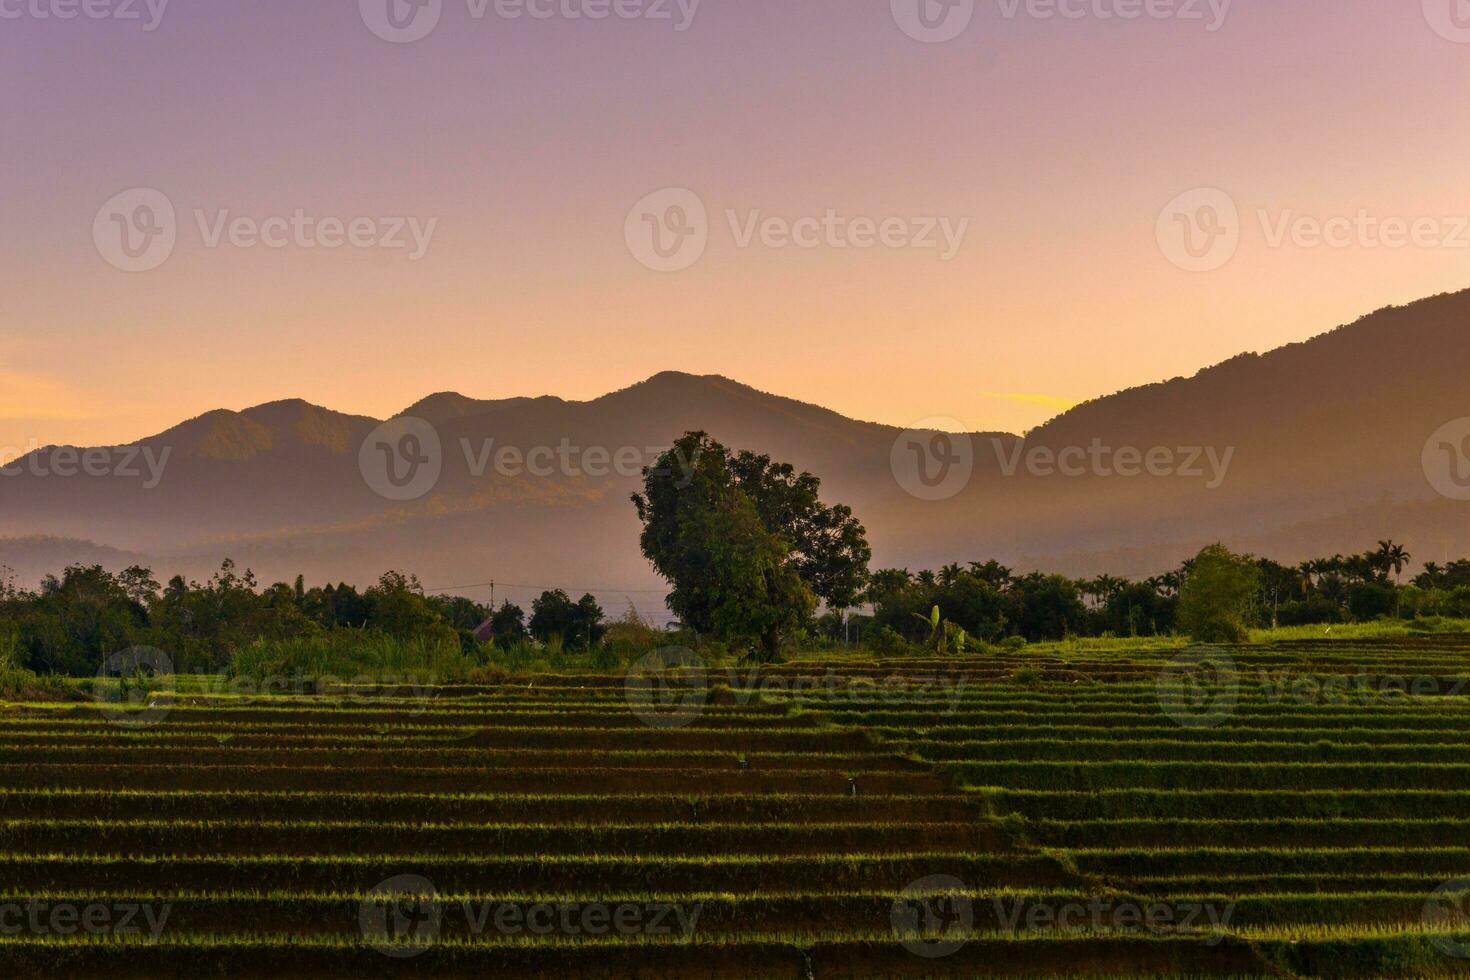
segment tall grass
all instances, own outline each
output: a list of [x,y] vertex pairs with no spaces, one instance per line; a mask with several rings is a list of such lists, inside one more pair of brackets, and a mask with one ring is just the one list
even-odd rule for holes
[[375,680],[400,681],[410,678],[423,682],[443,682],[465,680],[477,666],[464,655],[458,642],[450,637],[419,636],[403,639],[371,631],[344,631],[321,636],[276,640],[259,640],[234,652],[227,670],[229,676],[264,680],[268,678],[350,679],[371,678]]

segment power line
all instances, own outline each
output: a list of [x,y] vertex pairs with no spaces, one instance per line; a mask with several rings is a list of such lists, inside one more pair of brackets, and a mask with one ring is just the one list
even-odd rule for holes
[[571,592],[596,593],[629,593],[659,595],[666,595],[672,590],[665,588],[660,589],[607,587],[587,587],[560,585],[535,585],[508,583],[497,580],[488,582],[477,583],[438,588],[425,588],[424,592],[441,593],[481,588],[500,588],[551,591],[559,588]]

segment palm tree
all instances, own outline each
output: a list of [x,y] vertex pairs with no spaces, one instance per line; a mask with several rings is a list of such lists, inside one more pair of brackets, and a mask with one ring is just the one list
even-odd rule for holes
[[1379,550],[1378,554],[1385,567],[1393,569],[1395,584],[1398,584],[1401,575],[1411,556],[1402,545],[1395,543],[1390,539],[1379,542]]

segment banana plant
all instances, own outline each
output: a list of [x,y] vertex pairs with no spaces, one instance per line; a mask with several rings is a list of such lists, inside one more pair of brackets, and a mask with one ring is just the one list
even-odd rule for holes
[[961,627],[951,621],[943,618],[939,607],[936,603],[928,617],[915,613],[915,617],[929,629],[929,635],[923,644],[939,655],[945,655],[951,652],[963,653],[968,640],[967,632]]

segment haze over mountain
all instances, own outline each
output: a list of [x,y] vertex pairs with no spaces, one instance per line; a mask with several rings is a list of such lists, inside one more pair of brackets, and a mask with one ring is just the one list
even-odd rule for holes
[[[430,493],[396,503],[373,491],[360,466],[359,449],[381,422],[293,400],[204,415],[138,442],[137,477],[58,475],[74,451],[46,448],[15,463],[0,483],[0,558],[28,582],[70,560],[119,565],[146,558],[159,573],[204,576],[229,555],[270,581],[303,572],[312,580],[368,581],[388,567],[416,571],[431,588],[489,581],[601,589],[606,604],[625,591],[659,587],[637,550],[638,525],[627,497],[640,484],[631,467],[607,476],[586,473],[609,465],[590,446],[644,462],[688,429],[704,429],[729,446],[761,451],[822,476],[827,500],[850,503],[869,528],[877,564],[919,567],[993,556],[1019,568],[1138,575],[1168,568],[1213,539],[1283,560],[1364,549],[1386,535],[1405,542],[1418,561],[1470,554],[1470,506],[1438,495],[1426,478],[1420,458],[1431,432],[1470,411],[1470,291],[1383,310],[1323,336],[1264,354],[1245,354],[1189,377],[1131,389],[1078,406],[1025,436],[973,433],[974,474],[955,496],[934,502],[912,495],[892,464],[899,428],[860,421],[719,377],[668,372],[586,403],[552,397],[481,400],[450,392],[431,395],[399,414],[431,422],[443,445],[443,472]],[[1069,448],[1171,448],[1175,467],[1191,462],[1198,475],[1132,476],[1048,474],[1045,455]],[[572,452],[574,467],[543,476],[497,472],[494,453],[507,447]],[[165,460],[157,486],[148,486],[146,459]]]

